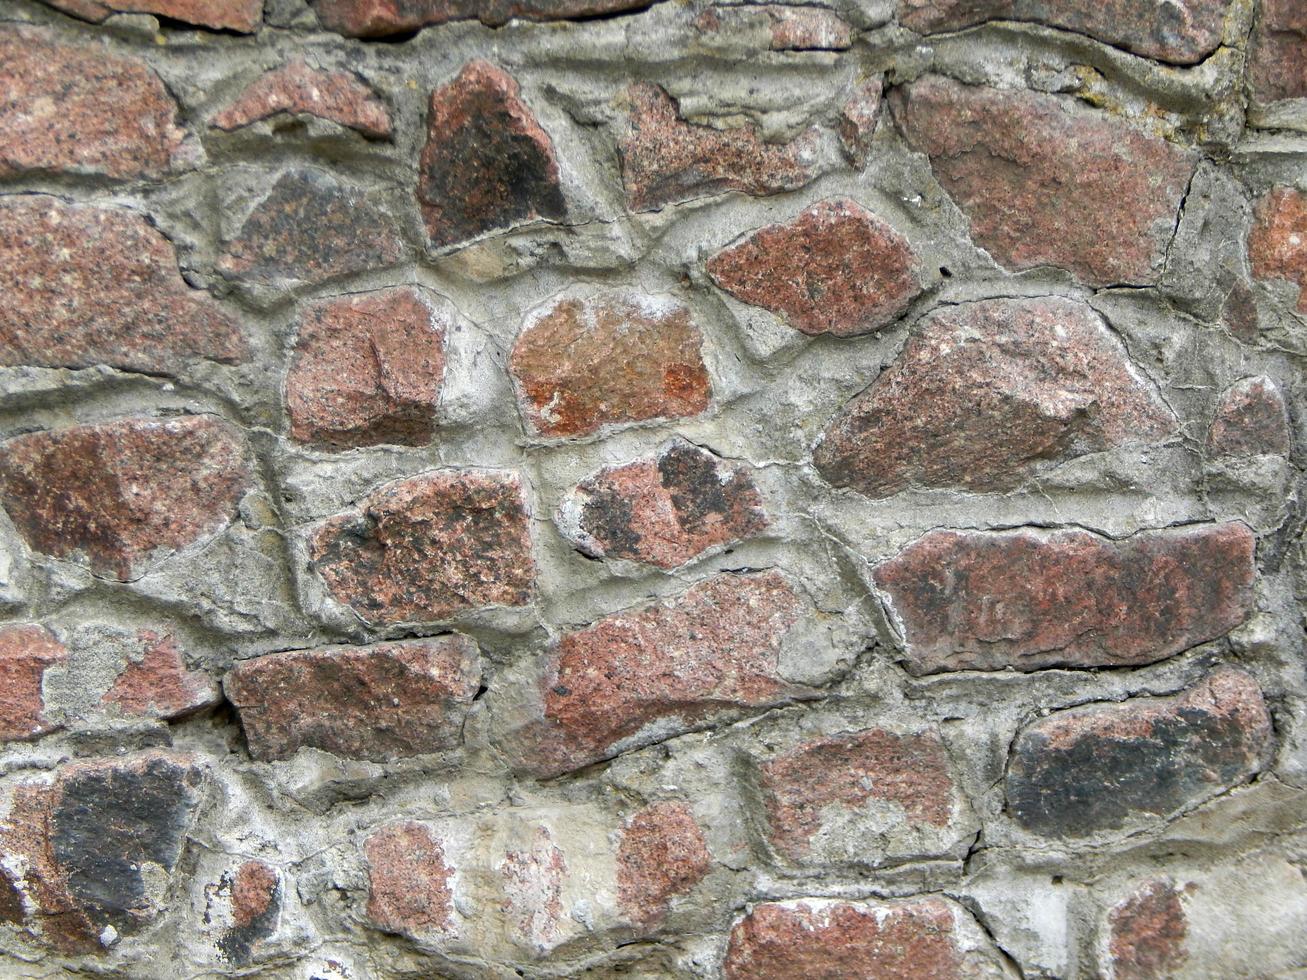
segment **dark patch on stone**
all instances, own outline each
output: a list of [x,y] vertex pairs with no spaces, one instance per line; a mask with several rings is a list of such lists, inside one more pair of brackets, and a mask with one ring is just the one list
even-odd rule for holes
[[281,884],[276,874],[260,861],[248,861],[239,868],[232,883],[233,926],[218,939],[217,946],[224,957],[233,964],[244,965],[250,961],[259,942],[273,935],[281,908]]
[[618,488],[600,486],[589,495],[583,508],[582,523],[588,533],[605,544],[605,554],[618,555],[638,554],[642,536],[632,528],[635,514],[632,498]]
[[702,533],[706,520],[713,515],[726,516],[731,512],[732,506],[722,485],[714,459],[689,445],[677,442],[659,457],[657,465],[662,484],[669,492],[681,526],[691,534]]

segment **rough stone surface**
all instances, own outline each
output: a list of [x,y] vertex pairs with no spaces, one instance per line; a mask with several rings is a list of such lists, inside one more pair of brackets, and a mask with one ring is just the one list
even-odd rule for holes
[[448,319],[422,289],[411,287],[343,296],[313,304],[303,314],[286,381],[286,399],[292,439],[332,450],[388,443],[423,446],[432,436],[445,368],[445,348]]
[[695,27],[706,33],[760,33],[766,37],[766,47],[773,51],[843,51],[851,47],[853,34],[851,26],[833,11],[819,6],[800,6],[783,4],[712,5],[695,19]]
[[1156,283],[1195,164],[1194,154],[1131,125],[1059,97],[1032,92],[964,85],[935,74],[894,90],[889,101],[911,145],[929,156],[936,178],[969,217],[973,239],[1005,267],[1016,271],[1048,265],[1066,269],[1088,286]]
[[115,706],[124,714],[166,720],[175,720],[220,703],[221,696],[217,683],[202,671],[188,669],[182,649],[172,636],[143,629],[138,636],[143,648],[140,660],[129,660],[102,699],[102,703]]
[[1255,98],[1263,103],[1284,99],[1307,98],[1307,11],[1295,0],[1263,0],[1259,7],[1250,46],[1250,77]]
[[202,27],[246,33],[255,32],[262,21],[264,0],[40,0],[51,6],[73,16],[97,23],[116,13],[144,13]]
[[658,453],[621,465],[602,469],[570,490],[560,504],[554,521],[567,539],[591,557],[636,561],[667,569],[677,568],[710,551],[718,550],[763,531],[769,525],[762,500],[746,466],[728,464],[708,451],[678,440],[662,448]]
[[1022,731],[1014,744],[1005,782],[1009,814],[1025,829],[1044,836],[1079,838],[1126,829],[1143,819],[1164,817],[1245,781],[1262,768],[1273,742],[1271,719],[1256,681],[1235,668],[1220,668],[1195,687],[1172,697],[1132,699],[1119,704],[1093,705],[1056,712]]
[[339,647],[271,654],[238,663],[225,682],[226,694],[239,713],[252,756],[263,760],[288,758],[307,745],[349,758],[380,760],[443,750],[458,744],[465,716],[480,683],[480,662],[476,644],[465,636],[453,636],[363,647]]
[[365,847],[368,869],[367,916],[379,928],[413,936],[444,935],[452,932],[454,911],[450,881],[455,872],[446,862],[443,844],[426,825],[413,821],[402,821],[379,829],[368,838]]
[[1216,456],[1235,457],[1264,454],[1287,455],[1290,449],[1290,429],[1285,399],[1279,388],[1271,379],[1259,376],[1242,379],[1221,394],[1208,436],[1208,452]]
[[385,623],[445,620],[461,612],[488,606],[519,606],[531,601],[535,576],[522,482],[516,475],[496,472],[451,470],[440,471],[386,484],[370,493],[357,509],[327,519],[310,534],[309,549],[314,566],[334,598],[368,622]]
[[1134,894],[1113,908],[1109,914],[1111,975],[1116,980],[1157,980],[1173,975],[1175,969],[1186,959],[1183,944],[1187,931],[1187,924],[1179,893],[1171,882],[1161,879],[1153,879],[1145,884]]
[[262,942],[274,933],[281,907],[281,880],[276,870],[260,860],[247,860],[238,867],[230,885],[230,907],[232,923],[220,939],[218,945],[226,959],[235,964],[244,965],[250,962]]
[[326,71],[312,68],[300,57],[281,67],[266,73],[246,87],[233,101],[213,117],[211,124],[223,130],[235,130],[280,114],[305,114],[335,122],[375,139],[385,139],[391,136],[391,122],[389,110],[377,93],[355,74],[344,70]]
[[513,347],[508,366],[516,386],[520,411],[529,431],[546,438],[587,436],[609,426],[694,416],[708,409],[713,389],[701,352],[703,338],[688,309],[662,297],[625,292],[600,294],[591,298],[560,297],[528,315]]
[[1297,310],[1307,314],[1307,195],[1293,188],[1277,187],[1257,201],[1254,222],[1248,240],[1249,257],[1254,277],[1266,280],[1286,280],[1298,286]]
[[56,729],[58,725],[46,717],[42,683],[46,670],[67,663],[68,651],[49,631],[38,625],[11,625],[0,627],[0,740],[8,741],[34,738]]
[[880,118],[883,89],[882,79],[877,76],[858,85],[842,106],[838,122],[838,131],[842,148],[849,161],[859,167],[865,167],[870,157],[873,137]]
[[453,21],[478,19],[486,25],[499,26],[513,18],[543,21],[593,17],[619,13],[646,6],[650,0],[397,0],[315,0],[314,5],[324,27],[348,36],[359,37],[381,37],[414,31],[424,26],[441,24]]
[[664,917],[671,901],[694,887],[710,871],[712,860],[706,840],[689,807],[681,801],[665,801],[648,806],[633,815],[622,828],[617,860],[618,901],[625,915],[644,930],[656,927]]
[[168,419],[139,417],[30,434],[0,444],[0,501],[29,546],[46,554],[87,564],[95,574],[127,581],[138,577],[159,559],[217,533],[233,519],[239,499],[251,487],[251,469],[242,440],[230,425],[209,416],[186,416]]
[[898,359],[833,419],[812,454],[817,469],[828,482],[879,499],[907,489],[955,488],[982,492],[1012,489],[1054,463],[1128,443],[1161,441],[1176,432],[1175,416],[1129,361],[1124,349],[1095,312],[1083,303],[1057,298],[986,300],[945,309],[929,316],[908,341]]
[[877,568],[873,576],[903,634],[908,669],[918,674],[945,671],[1131,666],[1154,662],[1230,632],[1251,614],[1254,603],[1254,536],[1245,524],[1231,523],[1143,533],[1118,541],[1078,529],[1021,529],[997,532],[932,531]]

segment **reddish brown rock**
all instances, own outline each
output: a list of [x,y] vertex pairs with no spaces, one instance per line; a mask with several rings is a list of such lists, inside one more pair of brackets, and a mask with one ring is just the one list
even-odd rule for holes
[[617,858],[618,902],[623,914],[641,929],[653,929],[662,922],[673,898],[686,893],[705,877],[713,863],[705,838],[689,807],[684,802],[668,801],[649,805],[635,814],[623,825]]
[[676,568],[712,550],[717,550],[762,531],[769,525],[762,501],[746,467],[728,465],[710,452],[677,439],[653,455],[619,466],[604,468],[569,491],[559,506],[555,521],[563,535],[580,550],[591,557],[632,560],[668,569]]
[[1057,666],[1083,667],[1132,666],[1154,662],[1221,636],[1245,620],[1254,607],[1254,535],[1244,523],[1191,525],[1114,540],[1081,530],[931,531],[875,570],[874,579],[903,630],[906,664],[914,674],[958,670],[1040,669]]
[[143,13],[198,26],[244,33],[254,33],[262,22],[263,0],[41,0],[49,5],[73,16],[97,23],[116,13]]
[[1176,417],[1130,363],[1124,348],[1095,311],[1081,301],[1051,298],[988,300],[946,308],[928,317],[906,344],[898,359],[831,421],[813,452],[814,465],[828,482],[880,499],[908,489],[951,488],[985,492],[1014,489],[1053,463],[1131,443],[1162,441],[1176,432]]
[[1255,206],[1254,221],[1247,243],[1252,272],[1256,278],[1286,280],[1298,286],[1297,310],[1307,314],[1307,194],[1288,187],[1277,187],[1261,198]]
[[724,33],[766,36],[768,49],[775,51],[840,51],[848,49],[852,43],[852,27],[833,11],[822,7],[781,4],[750,4],[711,6],[696,18],[695,25],[700,31],[709,34]]
[[609,293],[587,299],[561,297],[528,316],[514,344],[509,363],[523,420],[532,434],[552,438],[592,435],[606,426],[694,416],[708,409],[713,390],[701,353],[703,337],[687,309],[666,299],[632,293]]
[[480,657],[474,640],[457,635],[361,647],[340,646],[265,655],[238,663],[225,680],[226,694],[239,713],[251,755],[262,761],[290,758],[302,747],[313,747],[344,757],[381,761],[447,749],[461,742],[462,726],[480,682]]
[[454,80],[432,92],[427,121],[427,140],[420,157],[417,196],[432,246],[441,247],[468,240],[487,232],[541,219],[562,220],[567,214],[552,142],[520,95],[518,83],[500,68],[480,60],[467,63]]
[[431,441],[445,368],[445,344],[448,321],[424,291],[414,286],[337,297],[310,305],[303,314],[286,381],[286,400],[292,439],[330,449],[343,449],[380,444],[424,445]]
[[830,334],[843,337],[873,332],[894,321],[922,290],[915,270],[916,257],[908,241],[890,226],[848,198],[817,202],[788,223],[761,228],[743,241],[715,255],[706,266],[715,283],[740,301],[763,307],[784,318],[793,327],[808,335]]
[[1136,892],[1113,908],[1108,915],[1110,970],[1111,980],[1168,980],[1187,958],[1184,942],[1188,929],[1180,894],[1170,882],[1164,879],[1153,879],[1144,883]]
[[219,703],[222,698],[217,684],[205,672],[188,670],[182,651],[173,637],[145,630],[138,634],[144,648],[140,660],[130,660],[102,699],[102,703],[116,706],[126,714],[168,720],[180,718]]
[[1285,99],[1307,98],[1307,8],[1298,0],[1262,0],[1251,39],[1250,76],[1255,100],[1264,103]]
[[316,282],[391,265],[401,257],[403,246],[395,225],[357,188],[346,186],[321,171],[304,168],[283,172],[265,198],[251,212],[217,264],[220,271],[229,278],[257,283]]
[[63,666],[68,660],[68,651],[48,630],[38,625],[13,625],[0,627],[0,741],[23,740],[38,737],[60,726],[46,718],[42,684],[46,670],[53,666]]
[[311,535],[309,546],[313,564],[334,598],[371,623],[443,620],[462,612],[489,606],[520,606],[532,601],[535,575],[522,482],[517,475],[490,471],[445,470],[388,483],[368,494],[358,509],[329,518]]
[[842,107],[838,122],[838,132],[843,150],[849,161],[859,167],[865,167],[869,159],[873,138],[880,115],[883,87],[881,77],[875,77],[858,85]]
[[653,0],[313,0],[319,19],[327,29],[352,37],[379,37],[415,31],[425,26],[460,20],[478,19],[489,26],[499,26],[514,18],[543,21],[586,18],[647,7]]
[[1144,285],[1158,281],[1197,155],[1066,97],[966,85],[938,76],[927,76],[890,94],[890,105],[911,146],[929,156],[937,179],[967,215],[975,242],[1011,271],[1050,265],[1066,269],[1089,286]]
[[227,960],[238,965],[249,963],[262,941],[274,934],[281,907],[281,883],[277,871],[260,860],[250,860],[241,864],[230,883],[230,898],[231,924],[218,941],[218,948]]
[[1271,379],[1259,376],[1243,379],[1230,387],[1220,397],[1209,433],[1207,446],[1209,454],[1220,457],[1237,457],[1263,454],[1288,455],[1290,448],[1289,418],[1284,398],[1279,388]]
[[388,139],[392,133],[389,109],[379,95],[354,73],[342,70],[326,71],[312,68],[300,57],[281,67],[265,74],[245,88],[235,100],[213,117],[211,125],[221,129],[231,131],[280,114],[305,114],[335,122],[375,139]]
[[251,486],[252,472],[242,439],[232,426],[207,415],[170,418],[135,417],[21,436],[0,445],[0,500],[26,542],[38,552],[87,564],[95,574],[127,581],[140,577],[159,559],[221,531],[234,518],[239,500]]
[[1220,668],[1199,684],[1177,695],[1157,698],[1137,697],[1120,703],[1094,704],[1055,712],[1021,731],[1014,743],[1006,777],[1007,811],[1021,827],[1045,837],[1085,838],[1100,833],[1125,830],[1142,820],[1166,817],[1247,781],[1264,766],[1273,746],[1272,722],[1256,681],[1235,668]]
[[1195,64],[1213,53],[1221,42],[1223,24],[1230,0],[1180,0],[1162,5],[1149,0],[1097,0],[1093,4],[1070,0],[899,0],[899,20],[905,27],[926,34],[959,30],[993,20],[1027,21],[1079,33],[1145,57],[1176,64]]
[[628,207],[634,211],[658,210],[668,204],[731,192],[762,196],[796,189],[813,180],[816,140],[812,131],[787,144],[766,144],[751,126],[723,130],[691,123],[680,118],[678,105],[660,86],[642,82],[626,90],[631,107],[628,127],[620,142],[622,173]]
[[444,844],[426,825],[412,821],[402,821],[382,828],[371,835],[364,846],[368,866],[369,884],[367,916],[378,928],[417,937],[447,937],[455,931],[452,881],[454,870],[446,861]]

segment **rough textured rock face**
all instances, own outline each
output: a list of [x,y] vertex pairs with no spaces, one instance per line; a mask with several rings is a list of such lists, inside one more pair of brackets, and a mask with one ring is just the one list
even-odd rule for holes
[[625,914],[641,928],[652,928],[662,920],[672,899],[688,891],[706,875],[711,866],[711,856],[702,832],[688,806],[678,800],[652,804],[635,814],[623,826],[617,860],[618,900]]
[[821,7],[780,4],[749,4],[740,6],[720,5],[710,7],[696,18],[695,25],[698,30],[710,34],[758,34],[765,37],[765,48],[775,51],[836,51],[849,49],[852,42],[852,30],[849,24],[832,11]]
[[593,17],[635,9],[647,5],[649,0],[351,0],[315,0],[315,6],[323,26],[348,36],[361,37],[381,37],[409,32],[427,25],[437,25],[453,21],[478,19],[485,24],[498,27],[513,18],[543,21]]
[[284,66],[269,72],[253,82],[231,103],[212,118],[212,125],[225,130],[235,130],[280,114],[305,114],[332,121],[356,130],[366,136],[375,139],[389,138],[391,134],[390,114],[383,100],[359,77],[347,71],[324,71],[312,68],[302,59],[295,59]]
[[1297,310],[1307,313],[1307,195],[1289,187],[1277,187],[1257,201],[1254,222],[1248,241],[1249,257],[1254,277],[1267,280],[1285,280],[1298,285]]
[[1169,881],[1154,879],[1143,886],[1134,894],[1112,909],[1109,915],[1110,935],[1111,976],[1117,980],[1151,980],[1172,975],[1185,959],[1183,944],[1187,931],[1187,924],[1179,893]]
[[220,703],[221,697],[217,684],[204,672],[188,669],[183,651],[173,637],[146,630],[138,634],[143,648],[139,660],[129,660],[102,698],[102,703],[114,706],[125,715],[166,720],[175,720]]
[[93,22],[99,22],[116,13],[144,13],[210,29],[250,33],[257,29],[262,20],[264,0],[40,0],[48,5],[71,15]]
[[34,625],[15,625],[0,628],[0,739],[7,741],[35,738],[55,729],[57,725],[46,717],[42,684],[45,672],[51,667],[67,663],[68,651],[55,637],[42,627]]
[[1290,452],[1290,426],[1284,397],[1278,386],[1269,378],[1253,377],[1241,380],[1223,392],[1219,400],[1208,437],[1208,452],[1218,456],[1235,457],[1267,454],[1286,455]]
[[870,158],[873,138],[880,118],[883,90],[883,82],[878,76],[859,84],[843,105],[838,122],[838,132],[842,147],[847,158],[858,167],[864,167]]
[[234,964],[243,965],[250,962],[261,942],[273,934],[281,907],[281,882],[276,870],[259,860],[249,860],[239,866],[231,883],[230,901],[232,924],[219,941],[219,947],[227,960]]
[[1262,102],[1307,97],[1307,12],[1293,0],[1265,0],[1260,6],[1252,37],[1250,74],[1254,96]]
[[367,916],[380,928],[413,936],[440,935],[452,931],[454,915],[449,881],[454,872],[446,863],[442,844],[428,826],[412,821],[405,821],[382,828],[369,837],[365,845],[368,867]]

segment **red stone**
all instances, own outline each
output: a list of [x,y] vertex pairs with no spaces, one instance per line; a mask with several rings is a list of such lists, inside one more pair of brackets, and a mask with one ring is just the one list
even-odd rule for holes
[[925,319],[894,362],[830,422],[812,456],[817,469],[828,482],[879,499],[905,490],[945,488],[985,492],[1015,489],[1055,463],[1134,442],[1159,442],[1176,433],[1175,416],[1130,362],[1123,346],[1097,313],[1080,301],[1048,297],[1029,299],[994,299],[944,308]]
[[166,720],[175,720],[221,702],[221,695],[217,684],[205,672],[188,670],[182,651],[173,637],[144,629],[138,636],[144,648],[140,660],[130,660],[102,699],[102,703],[115,705],[126,714]]
[[230,425],[210,416],[186,416],[171,418],[136,417],[20,436],[0,445],[0,499],[28,546],[49,555],[85,563],[96,574],[126,581],[138,578],[164,556],[218,533],[235,517],[238,502],[251,486],[252,472],[242,438]]
[[1289,418],[1283,394],[1271,379],[1259,376],[1242,379],[1223,392],[1218,402],[1207,443],[1208,453],[1218,457],[1237,457],[1263,454],[1288,455],[1290,448]]
[[1277,187],[1257,201],[1254,211],[1254,221],[1248,240],[1248,252],[1253,275],[1259,279],[1287,280],[1298,286],[1297,309],[1307,314],[1307,194],[1288,187]]
[[79,18],[97,23],[116,13],[144,13],[203,27],[247,33],[254,33],[262,22],[263,0],[41,0],[51,6]]
[[335,122],[375,139],[388,139],[391,134],[390,114],[385,102],[367,83],[351,72],[342,70],[326,71],[312,68],[300,57],[281,67],[266,73],[246,87],[235,100],[213,117],[211,125],[224,130],[234,130],[282,113],[309,115]]
[[786,145],[765,143],[751,126],[721,130],[688,122],[680,117],[678,104],[663,89],[651,83],[639,83],[626,90],[631,107],[628,127],[619,145],[627,204],[632,211],[658,210],[668,204],[731,192],[760,196],[798,189],[813,179],[817,137],[812,130]]
[[238,711],[252,757],[263,761],[290,758],[302,747],[313,747],[344,757],[381,761],[447,749],[461,742],[462,726],[480,682],[480,658],[474,640],[457,635],[360,647],[338,646],[270,654],[237,663],[225,682],[227,696]]
[[319,19],[328,30],[355,37],[379,37],[415,31],[425,26],[447,23],[452,21],[478,19],[488,26],[498,26],[514,18],[541,21],[587,18],[649,6],[650,0],[314,0]]
[[1262,0],[1255,23],[1250,46],[1250,77],[1255,99],[1261,103],[1307,97],[1307,8],[1298,0]]
[[907,667],[916,674],[944,671],[1131,666],[1151,663],[1221,636],[1244,621],[1254,608],[1254,534],[1242,523],[1196,525],[1140,534],[1116,541],[1080,529],[988,531],[932,531],[874,570],[874,581],[903,632]]
[[528,316],[511,351],[509,369],[516,384],[519,408],[530,432],[550,439],[591,435],[608,426],[694,416],[708,409],[713,390],[701,353],[703,339],[687,308],[661,298],[625,292],[605,294],[587,299],[559,298]]
[[623,914],[640,928],[646,930],[656,928],[666,915],[672,898],[687,893],[706,876],[712,865],[712,859],[705,838],[689,807],[679,800],[652,804],[637,812],[623,825],[617,859],[618,902]]
[[230,883],[230,901],[231,925],[218,940],[218,947],[230,962],[240,965],[249,963],[262,941],[274,933],[281,907],[281,883],[277,870],[258,860],[247,860],[240,865]]
[[848,49],[852,43],[852,28],[833,11],[822,7],[750,3],[741,5],[722,5],[710,7],[696,18],[695,25],[701,32],[713,34],[725,32],[752,35],[763,34],[768,38],[767,48],[774,51],[840,51]]
[[1169,880],[1153,879],[1144,883],[1128,898],[1112,908],[1108,915],[1110,970],[1111,980],[1168,980],[1187,960],[1184,944],[1188,929],[1180,894]]
[[846,157],[858,167],[865,167],[869,159],[873,138],[880,116],[883,87],[881,77],[875,77],[858,85],[843,106],[838,121],[838,132]]
[[1146,285],[1158,281],[1197,155],[1066,97],[967,85],[933,74],[892,92],[889,101],[912,147],[929,155],[937,180],[969,217],[974,241],[1007,268],[1018,271],[1048,265],[1067,269],[1087,286]]
[[357,509],[329,518],[312,533],[309,544],[312,562],[333,596],[370,623],[390,623],[444,620],[464,611],[491,606],[522,606],[533,598],[535,571],[522,483],[518,475],[488,471],[444,470],[388,483],[370,493]]
[[293,439],[333,450],[388,443],[423,446],[431,440],[445,367],[445,344],[448,321],[424,291],[414,286],[337,297],[312,304],[304,311],[286,382],[286,399]]
[[427,140],[420,157],[417,196],[432,246],[441,247],[471,239],[485,233],[541,219],[562,220],[567,214],[552,142],[520,95],[518,83],[502,69],[480,60],[467,63],[454,80],[432,92],[427,121]]
[[713,549],[717,550],[763,531],[769,525],[760,496],[745,466],[729,465],[710,452],[677,439],[653,455],[619,466],[604,468],[569,491],[560,505],[555,520],[563,535],[585,554],[593,557],[639,561],[666,569],[677,568]]
[[46,717],[42,685],[46,669],[66,664],[69,652],[48,630],[38,625],[11,625],[0,627],[0,741],[24,740],[34,738],[60,727]]
[[922,290],[915,270],[916,257],[908,241],[890,226],[848,198],[818,202],[787,223],[765,227],[710,259],[706,267],[716,284],[742,302],[763,307],[783,317],[794,328],[812,336],[827,333],[842,337],[874,332],[894,321]]
[[379,928],[416,937],[444,937],[452,934],[455,928],[451,878],[455,871],[446,862],[444,844],[426,825],[412,821],[401,821],[382,828],[371,835],[364,846],[368,867],[369,894],[367,904],[367,916]]

